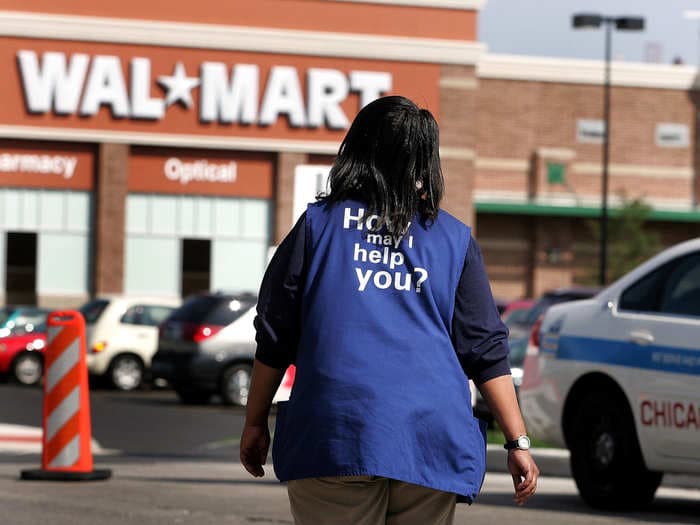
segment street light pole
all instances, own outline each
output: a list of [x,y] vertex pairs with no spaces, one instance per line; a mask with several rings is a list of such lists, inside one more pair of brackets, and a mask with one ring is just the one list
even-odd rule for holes
[[609,166],[610,146],[610,120],[611,98],[611,43],[612,25],[611,20],[605,19],[605,61],[604,84],[604,105],[603,109],[604,129],[604,136],[602,158],[601,204],[600,233],[600,254],[599,283],[601,287],[607,283],[608,211]]
[[599,285],[604,286],[607,282],[608,234],[608,198],[609,178],[610,144],[611,82],[612,29],[614,25],[617,30],[638,31],[644,29],[644,19],[640,17],[609,17],[598,14],[578,14],[573,16],[572,22],[575,29],[586,28],[598,28],[604,24],[605,28],[605,53],[603,113],[604,129],[602,160],[600,234]]

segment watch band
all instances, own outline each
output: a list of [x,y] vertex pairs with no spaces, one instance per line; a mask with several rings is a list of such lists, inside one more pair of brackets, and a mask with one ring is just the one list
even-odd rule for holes
[[525,435],[522,435],[517,438],[513,440],[509,441],[504,444],[504,448],[507,450],[519,449],[520,450],[528,450],[530,447],[530,441],[529,437]]

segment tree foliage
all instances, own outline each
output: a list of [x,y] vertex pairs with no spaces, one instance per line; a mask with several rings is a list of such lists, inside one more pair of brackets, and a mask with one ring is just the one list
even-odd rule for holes
[[[625,274],[658,252],[662,247],[657,233],[648,230],[645,226],[652,210],[651,206],[640,197],[630,199],[622,193],[621,198],[622,203],[620,207],[612,210],[608,219],[608,235],[607,282],[612,282]],[[588,226],[596,242],[600,244],[600,221],[589,221]],[[596,278],[598,269],[594,270]]]

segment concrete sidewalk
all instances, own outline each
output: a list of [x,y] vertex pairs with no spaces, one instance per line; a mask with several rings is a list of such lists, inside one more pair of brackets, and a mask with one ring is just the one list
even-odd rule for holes
[[[39,459],[32,454],[20,457],[0,453],[0,524],[5,525],[121,525],[135,523],[141,525],[251,525],[292,525],[285,485],[275,480],[270,465],[266,466],[266,478],[251,478],[239,463],[224,461],[207,461],[125,456],[103,456],[95,458],[95,469],[112,469],[114,475],[107,481],[69,482],[19,481],[20,471],[39,467]],[[524,512],[512,502],[512,481],[509,475],[490,470],[486,477],[483,490],[476,506],[458,505],[455,522],[476,525],[493,525],[496,511],[500,522],[527,525],[560,525],[564,523],[592,523],[591,517],[601,525],[613,525],[621,522],[618,514],[608,516],[587,508],[578,498],[574,484],[570,479],[545,475],[541,479],[538,495]],[[644,515],[644,521],[650,523],[696,523],[685,520],[685,516],[695,517],[700,499],[700,491],[663,486],[659,491],[659,501],[654,511]],[[639,513],[625,514],[625,521],[638,522]],[[535,452],[546,471],[548,463],[540,452]],[[505,463],[505,455],[494,457],[494,463]]]

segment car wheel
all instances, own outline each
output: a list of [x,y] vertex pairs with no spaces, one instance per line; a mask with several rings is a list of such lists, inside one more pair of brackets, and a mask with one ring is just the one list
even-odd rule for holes
[[223,372],[221,381],[220,394],[224,403],[228,405],[246,406],[249,392],[252,375],[252,366],[248,364],[238,364],[229,367]]
[[119,390],[128,391],[139,388],[143,382],[144,368],[143,362],[137,356],[129,354],[116,356],[112,361],[109,370],[109,379],[113,387]]
[[173,387],[178,397],[182,403],[186,404],[199,405],[208,403],[213,393],[186,385],[177,385],[176,383]]
[[570,432],[571,470],[580,494],[586,503],[595,508],[614,510],[641,508],[651,502],[662,478],[662,473],[650,471],[645,466],[636,434],[632,412],[623,396],[611,390],[602,390],[586,394],[576,408],[578,416],[574,418]]
[[12,376],[15,381],[24,385],[35,385],[40,382],[43,372],[43,360],[40,355],[33,352],[22,352],[14,361],[12,371]]

